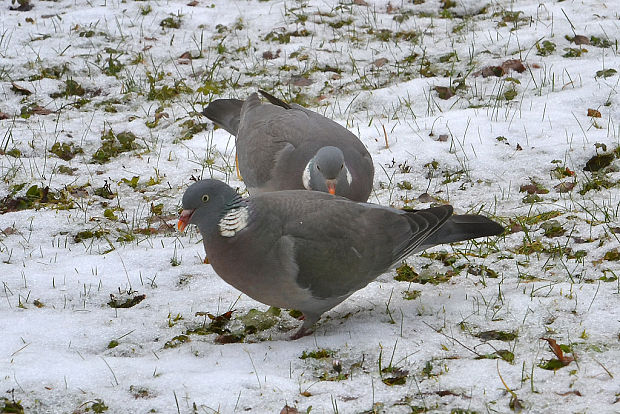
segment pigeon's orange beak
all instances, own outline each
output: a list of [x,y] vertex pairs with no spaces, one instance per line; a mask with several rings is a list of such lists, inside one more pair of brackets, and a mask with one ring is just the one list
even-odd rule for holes
[[328,191],[330,194],[335,195],[336,191],[336,180],[326,180],[326,183]]
[[177,227],[180,232],[183,232],[189,223],[192,216],[194,212],[194,210],[183,210],[180,215]]

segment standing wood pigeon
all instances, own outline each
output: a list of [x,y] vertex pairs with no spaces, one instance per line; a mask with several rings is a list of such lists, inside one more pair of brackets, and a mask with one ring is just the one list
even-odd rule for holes
[[230,186],[218,180],[201,180],[189,186],[183,197],[183,209],[177,226],[182,232],[188,224],[197,224],[214,270],[225,281],[254,299],[268,305],[302,311],[305,318],[304,323],[292,338],[297,339],[312,332],[312,326],[322,314],[335,306],[409,255],[435,245],[500,234],[503,230],[501,225],[485,217],[477,215],[452,215],[453,209],[448,205],[410,212],[371,204],[354,202],[345,198],[314,191],[292,190],[262,193],[244,199]]
[[295,104],[288,104],[263,91],[259,91],[271,103],[262,103],[256,93],[251,94],[246,101],[234,99],[219,99],[212,102],[204,109],[203,114],[215,123],[236,137],[236,146],[239,170],[250,193],[298,189],[316,190],[338,195],[357,201],[366,201],[372,191],[374,168],[371,156],[358,138],[344,127],[326,117]]

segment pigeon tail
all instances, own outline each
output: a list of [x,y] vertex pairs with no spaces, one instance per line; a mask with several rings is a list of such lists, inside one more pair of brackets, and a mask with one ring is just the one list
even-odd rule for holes
[[259,91],[263,97],[265,97],[271,104],[282,107],[288,110],[288,109],[292,109],[292,106],[285,102],[279,99],[263,90],[258,89],[260,90]]
[[505,230],[500,224],[483,216],[477,215],[453,215],[436,231],[424,240],[422,247],[424,249],[440,244],[447,243],[451,243],[468,240],[481,237],[499,235]]
[[204,116],[205,116],[219,126],[223,128],[232,135],[236,136],[237,134],[240,121],[240,115],[242,106],[244,102],[242,100],[234,99],[218,99],[211,102],[202,112]]

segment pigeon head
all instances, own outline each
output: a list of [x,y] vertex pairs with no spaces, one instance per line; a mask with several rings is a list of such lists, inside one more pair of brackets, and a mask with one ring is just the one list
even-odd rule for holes
[[181,232],[190,224],[196,224],[202,232],[207,231],[217,225],[222,213],[230,202],[238,196],[235,190],[226,184],[217,180],[208,179],[198,181],[189,186],[183,196],[182,203],[183,209],[178,222],[178,228]]
[[339,148],[332,146],[326,146],[319,149],[315,155],[307,165],[303,175],[303,183],[305,188],[309,190],[328,192],[331,194],[345,195],[349,188],[351,181],[351,175],[344,161],[344,154]]

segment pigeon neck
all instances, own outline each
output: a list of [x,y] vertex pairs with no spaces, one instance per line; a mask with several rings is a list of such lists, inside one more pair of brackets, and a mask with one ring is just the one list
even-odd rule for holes
[[246,204],[243,198],[239,194],[235,194],[231,200],[226,203],[223,210],[224,214],[229,211],[237,208],[244,207]]

